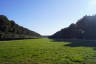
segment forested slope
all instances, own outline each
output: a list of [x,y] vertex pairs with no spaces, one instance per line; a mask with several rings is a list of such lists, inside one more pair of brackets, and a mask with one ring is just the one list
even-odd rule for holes
[[30,38],[36,38],[41,37],[40,34],[37,33],[28,29],[21,26],[15,23],[15,21],[11,20],[9,20],[6,16],[2,15],[0,15],[0,40],[1,40],[5,39],[3,40],[8,39],[17,39]]
[[72,24],[68,27],[61,30],[57,32],[51,36],[49,37],[52,38],[65,39],[96,39],[96,15],[92,16],[85,16],[79,20],[78,20],[76,24]]

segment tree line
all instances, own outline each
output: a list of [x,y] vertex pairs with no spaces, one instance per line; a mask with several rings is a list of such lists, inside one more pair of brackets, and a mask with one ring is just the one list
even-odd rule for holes
[[64,39],[89,39],[87,40],[92,39],[96,39],[96,15],[92,16],[85,16],[79,20],[78,20],[76,24],[72,23],[69,27],[63,29],[48,37],[51,38]]
[[9,20],[6,16],[2,15],[0,15],[0,40],[7,39],[17,39],[30,38],[37,38],[41,37],[41,35],[35,32],[23,27],[24,26],[21,26],[15,23],[15,21],[11,20]]

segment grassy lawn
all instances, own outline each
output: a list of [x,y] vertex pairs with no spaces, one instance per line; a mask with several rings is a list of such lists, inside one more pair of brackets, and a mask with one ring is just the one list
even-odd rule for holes
[[[86,44],[87,42],[83,41],[77,42],[78,43],[74,42],[69,41],[71,42],[65,41],[60,42],[58,41],[54,41],[50,39],[44,38],[40,39],[35,39],[25,40],[21,40],[5,41],[1,41],[0,44],[0,64],[96,64],[96,49],[95,45],[96,45],[95,41],[93,46],[91,46],[91,43],[93,44],[93,42],[89,42],[88,43],[88,44]],[[71,45],[74,45],[74,43],[77,45],[73,46]],[[89,46],[88,45],[89,44]]]

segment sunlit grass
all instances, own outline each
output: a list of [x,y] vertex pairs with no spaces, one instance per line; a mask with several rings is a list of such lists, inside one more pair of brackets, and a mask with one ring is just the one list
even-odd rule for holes
[[44,38],[40,39],[36,39],[22,40],[4,41],[1,41],[0,44],[0,64],[94,64],[96,63],[95,59],[96,61],[96,51],[93,49],[96,47],[86,47],[82,46],[78,47],[73,47],[67,46],[65,45],[72,43],[70,42],[55,42],[50,39]]

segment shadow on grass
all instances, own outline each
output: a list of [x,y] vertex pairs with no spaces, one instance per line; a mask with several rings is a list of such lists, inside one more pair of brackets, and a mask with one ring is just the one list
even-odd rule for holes
[[77,47],[83,46],[84,47],[96,47],[96,40],[71,40],[65,39],[67,40],[61,39],[54,39],[51,41],[58,42],[71,42],[68,44],[64,45],[64,46]]

